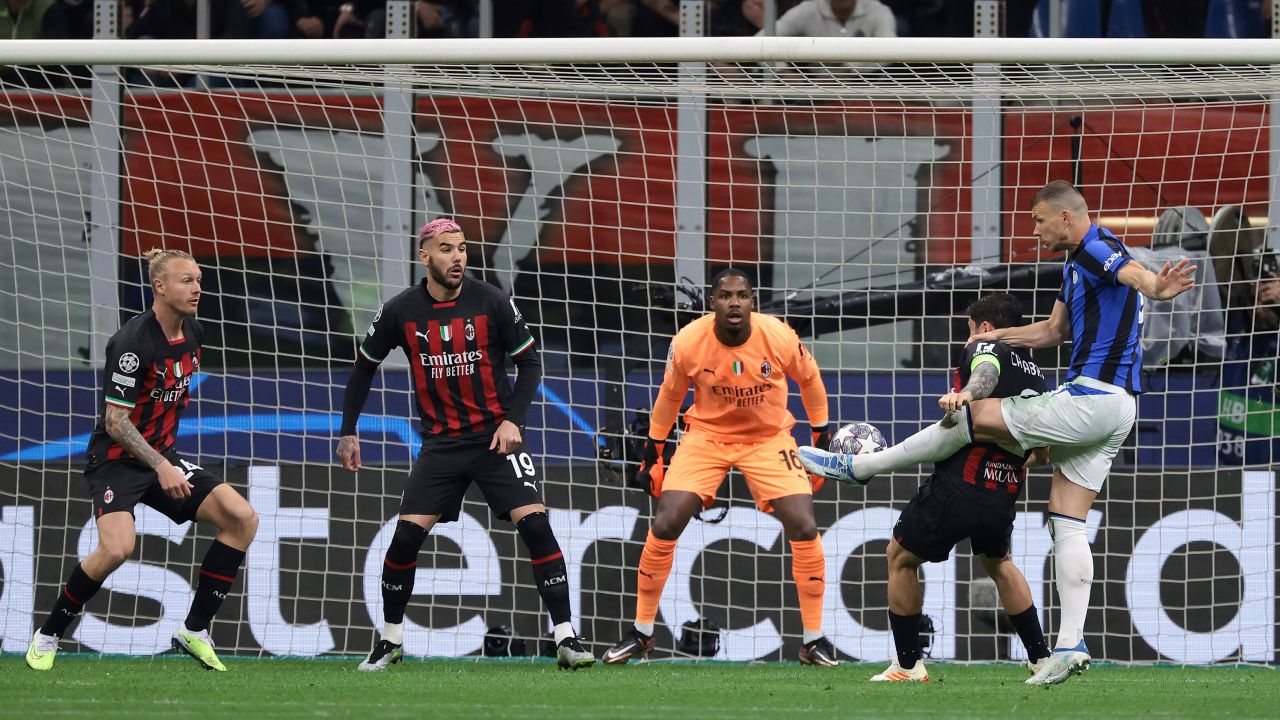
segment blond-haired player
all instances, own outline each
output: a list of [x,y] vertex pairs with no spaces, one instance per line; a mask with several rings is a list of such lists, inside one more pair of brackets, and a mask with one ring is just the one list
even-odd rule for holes
[[[827,397],[816,363],[792,329],[776,318],[754,312],[753,284],[743,271],[731,268],[718,273],[711,284],[711,313],[689,324],[673,339],[662,386],[653,408],[641,472],[660,501],[639,562],[635,628],[603,655],[606,663],[621,664],[650,652],[659,600],[672,565],[676,541],[695,512],[711,503],[730,468],[740,469],[759,508],[774,515],[782,523],[793,554],[793,577],[797,585],[804,633],[799,659],[804,664],[828,666],[840,664],[822,629],[825,559],[814,515],[812,493],[821,484],[801,467],[791,430],[796,421],[787,408],[787,377],[797,381],[816,444],[825,446],[829,439]],[[685,414],[689,428],[666,469],[662,450],[691,382],[694,386],[694,404]]]

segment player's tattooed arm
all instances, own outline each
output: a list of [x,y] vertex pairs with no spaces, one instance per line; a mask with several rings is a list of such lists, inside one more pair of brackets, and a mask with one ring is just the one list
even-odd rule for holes
[[947,414],[943,421],[943,427],[950,427],[956,423],[955,413],[972,402],[988,398],[993,391],[999,379],[999,371],[994,363],[988,362],[983,362],[973,369],[968,383],[962,390],[945,394],[939,400],[939,407]]
[[981,400],[989,397],[998,382],[999,376],[999,371],[993,362],[982,362],[972,371],[969,381],[961,392],[969,392],[971,401]]
[[106,405],[104,425],[106,432],[122,447],[140,461],[153,468],[157,468],[168,462],[164,457],[148,444],[130,418],[130,409],[114,405]]

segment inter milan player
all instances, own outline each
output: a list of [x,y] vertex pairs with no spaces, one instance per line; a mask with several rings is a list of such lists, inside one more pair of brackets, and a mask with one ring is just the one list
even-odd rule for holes
[[1048,445],[1054,469],[1049,506],[1057,589],[1062,610],[1054,653],[1027,684],[1058,684],[1087,669],[1092,659],[1082,636],[1095,569],[1084,520],[1136,418],[1136,397],[1141,390],[1143,297],[1166,301],[1193,287],[1195,267],[1182,260],[1155,273],[1132,261],[1129,251],[1112,233],[1093,224],[1084,197],[1069,183],[1054,180],[1037,193],[1031,205],[1036,234],[1045,252],[1067,252],[1062,288],[1048,320],[976,334],[969,342],[1001,341],[1014,347],[1043,348],[1073,340],[1067,382],[1053,392],[1031,397],[987,398],[956,409],[961,422],[934,424],[884,452],[858,456],[833,454],[817,448],[799,448],[805,467],[830,479],[863,484],[876,475],[943,459],[972,441],[1030,448]]
[[[898,655],[886,670],[872,677],[872,681],[930,681],[921,655],[919,641],[923,594],[917,571],[924,562],[944,562],[960,539],[969,538],[974,553],[995,583],[1005,609],[1027,651],[1031,669],[1038,671],[1050,655],[1026,579],[1010,558],[1010,542],[1016,511],[1015,506],[1025,482],[1029,454],[1042,464],[1048,451],[1041,447],[1031,453],[986,442],[968,444],[935,465],[935,471],[907,505],[894,528],[887,552],[889,619]],[[976,400],[1018,396],[1025,392],[1044,393],[1044,375],[1025,350],[996,341],[968,343],[956,370],[954,390],[941,398],[938,405],[950,412]],[[973,302],[967,310],[970,335],[1025,323],[1017,299],[1007,294],[992,294]]]
[[[394,348],[401,347],[408,358],[421,421],[424,444],[405,484],[397,527],[385,557],[381,580],[385,615],[381,635],[359,670],[380,671],[403,658],[403,619],[415,580],[417,556],[431,528],[437,523],[457,520],[466,489],[475,481],[497,518],[513,522],[530,555],[538,590],[551,616],[560,667],[574,669],[593,666],[595,658],[585,650],[571,625],[570,597],[565,563],[537,486],[537,467],[522,441],[522,429],[541,377],[541,364],[532,336],[513,300],[497,287],[465,276],[467,245],[462,230],[454,221],[442,218],[425,224],[419,232],[419,257],[427,272],[423,280],[385,303],[370,326],[344,394],[342,427],[336,453],[347,470],[361,467],[357,423],[379,365]],[[508,355],[518,369],[514,389],[507,379]]]
[[188,386],[200,366],[202,329],[195,317],[201,293],[201,271],[194,259],[184,251],[154,249],[146,253],[154,299],[152,308],[126,322],[108,341],[102,381],[105,397],[104,412],[90,439],[85,474],[98,530],[98,543],[92,553],[72,571],[49,616],[35,634],[26,656],[27,665],[40,671],[52,668],[60,638],[107,577],[133,554],[136,538],[134,507],[141,501],[177,522],[211,522],[218,530],[201,564],[195,596],[184,624],[173,634],[172,645],[197,660],[205,669],[225,671],[208,632],[210,623],[228,593],[257,529],[258,519],[250,505],[234,489],[176,452],[174,440],[182,413],[189,401]]
[[[672,566],[677,541],[695,512],[712,502],[731,467],[740,469],[759,508],[780,520],[792,551],[793,578],[798,589],[803,635],[799,658],[803,665],[838,666],[836,651],[822,631],[826,563],[814,513],[812,492],[824,481],[809,476],[799,464],[791,431],[795,421],[787,406],[787,377],[798,384],[815,443],[829,443],[827,396],[817,364],[792,329],[776,317],[755,313],[752,283],[743,271],[731,268],[716,274],[710,289],[712,313],[695,320],[677,333],[670,347],[664,380],[654,405],[641,469],[659,503],[640,558],[634,628],[603,655],[606,663],[621,664],[651,652],[658,604]],[[685,414],[688,427],[667,469],[664,465],[664,445],[691,382],[694,386],[694,404]]]

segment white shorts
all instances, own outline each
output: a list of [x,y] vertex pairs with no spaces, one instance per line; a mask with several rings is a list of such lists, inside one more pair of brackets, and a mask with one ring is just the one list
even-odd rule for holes
[[1026,449],[1049,446],[1051,463],[1070,481],[1095,492],[1100,491],[1121,446],[1130,433],[1136,417],[1136,397],[1122,388],[1087,377],[1078,377],[1053,391],[1028,397],[1008,397],[1001,400],[1001,409],[1006,425],[1015,439]]

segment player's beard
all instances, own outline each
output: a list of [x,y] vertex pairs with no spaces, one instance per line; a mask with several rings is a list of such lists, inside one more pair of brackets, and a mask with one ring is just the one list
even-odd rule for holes
[[[448,277],[447,271],[443,272],[438,269],[433,262],[427,262],[427,270],[433,281],[439,285],[450,290],[456,289],[460,287],[462,283],[462,275],[455,282]],[[465,266],[463,269],[465,275]]]

